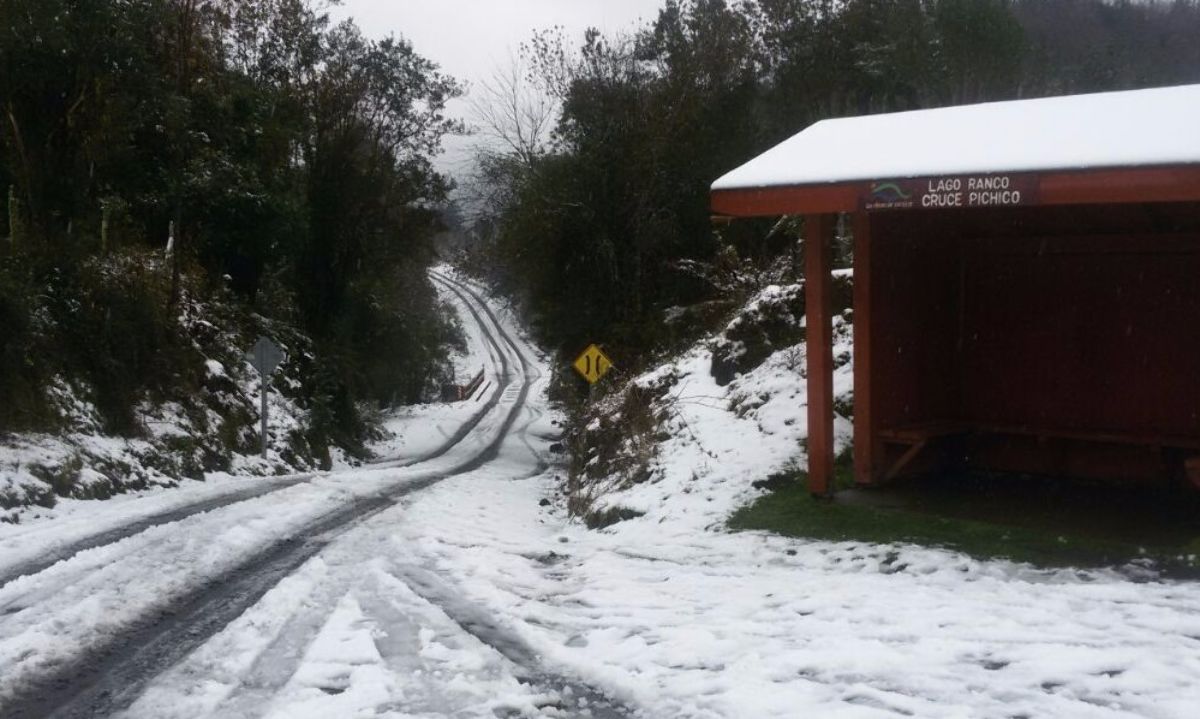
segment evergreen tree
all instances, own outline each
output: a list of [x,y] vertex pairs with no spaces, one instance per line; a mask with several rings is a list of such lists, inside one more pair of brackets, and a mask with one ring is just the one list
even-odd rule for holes
[[[2,226],[21,229],[21,241],[0,270],[0,302],[16,330],[0,341],[0,356],[27,354],[40,342],[58,354],[47,372],[18,371],[0,381],[0,407],[17,391],[36,398],[52,371],[82,374],[97,392],[120,385],[109,404],[129,430],[128,411],[141,395],[179,381],[189,370],[160,361],[188,341],[170,327],[186,281],[218,293],[231,289],[248,310],[299,323],[318,345],[324,406],[337,408],[328,423],[349,443],[362,434],[357,403],[420,399],[439,369],[448,331],[425,271],[433,259],[430,239],[440,226],[437,211],[451,185],[430,164],[444,135],[459,128],[443,114],[446,101],[460,93],[457,85],[400,39],[368,40],[351,22],[331,26],[320,5],[300,0],[0,0],[0,181],[12,198]],[[160,275],[146,274],[144,291],[127,287],[128,302],[100,287],[111,280],[89,270],[101,256],[145,253],[144,267],[160,262],[169,236],[165,294],[156,289]],[[126,311],[132,322],[144,303],[161,303],[161,315],[141,318],[152,328],[162,325],[161,341],[129,356],[110,335]],[[77,319],[68,313],[37,333],[23,313],[36,313],[38,296],[51,297],[63,308],[94,303],[102,322],[81,325],[73,338],[64,331]],[[161,359],[155,369],[144,363],[147,353]]]

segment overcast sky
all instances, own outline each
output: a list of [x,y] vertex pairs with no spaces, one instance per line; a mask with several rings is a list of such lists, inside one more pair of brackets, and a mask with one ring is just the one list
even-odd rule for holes
[[[379,38],[391,33],[408,39],[418,53],[438,64],[448,74],[474,84],[488,80],[494,67],[507,65],[521,43],[529,39],[535,30],[561,25],[572,39],[581,40],[585,29],[595,27],[607,32],[630,30],[642,20],[652,20],[664,0],[345,0],[342,7],[333,9],[334,18],[352,16],[368,36]],[[447,143],[449,152],[438,162],[442,168],[455,174],[461,173],[468,141],[452,137]],[[466,102],[458,101],[451,109],[457,114],[466,113]]]

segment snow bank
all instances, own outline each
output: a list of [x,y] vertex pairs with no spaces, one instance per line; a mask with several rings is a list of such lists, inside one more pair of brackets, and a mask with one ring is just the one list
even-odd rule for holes
[[1177,87],[991,103],[821,121],[718,179],[711,188],[717,190],[945,175],[1200,163],[1200,134],[1195,132],[1194,118],[1200,103],[1200,84]]

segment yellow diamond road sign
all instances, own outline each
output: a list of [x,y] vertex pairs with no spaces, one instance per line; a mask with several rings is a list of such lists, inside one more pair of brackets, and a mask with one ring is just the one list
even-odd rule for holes
[[593,384],[599,381],[613,366],[611,361],[598,346],[592,344],[574,361],[573,366],[585,380]]

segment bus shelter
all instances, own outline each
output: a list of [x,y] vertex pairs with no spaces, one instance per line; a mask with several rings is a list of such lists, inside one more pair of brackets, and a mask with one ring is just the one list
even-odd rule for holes
[[840,213],[852,216],[854,289],[854,476],[864,486],[936,469],[1032,473],[1104,479],[1162,481],[1187,477],[1200,486],[1200,85],[994,103],[821,121],[716,181],[710,197],[714,214],[727,217],[804,216],[810,490],[826,494],[834,471],[830,246]]

